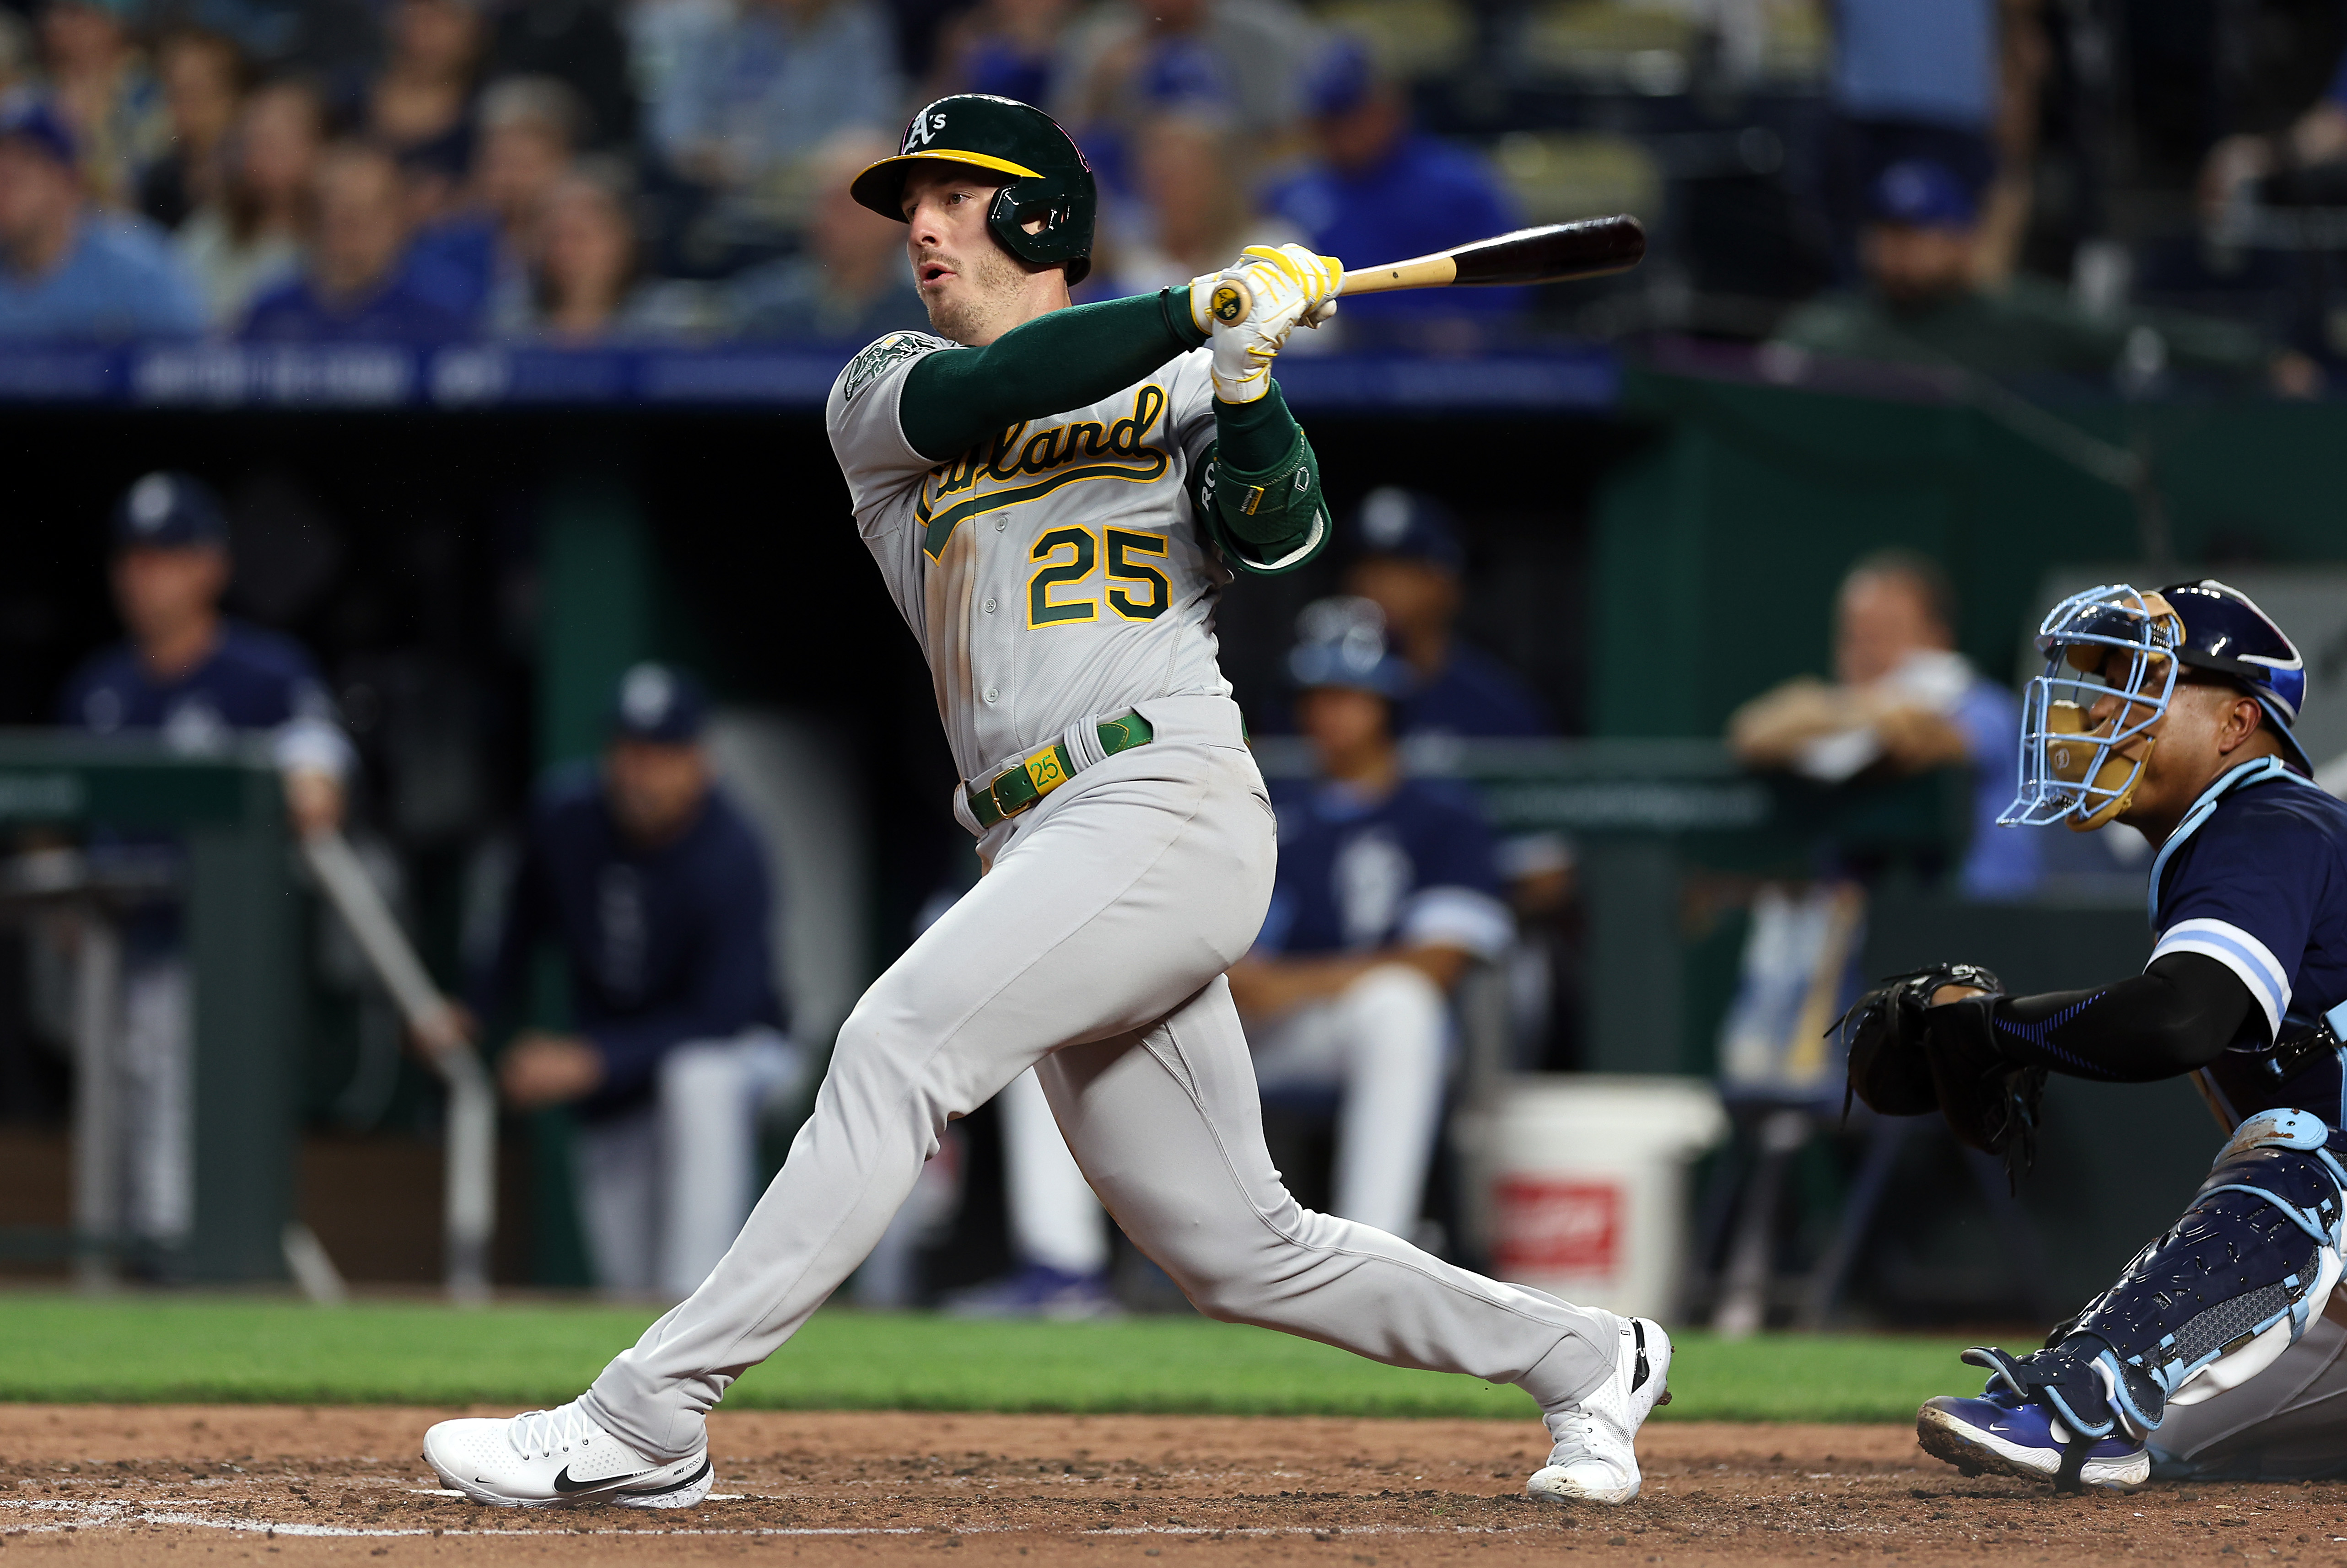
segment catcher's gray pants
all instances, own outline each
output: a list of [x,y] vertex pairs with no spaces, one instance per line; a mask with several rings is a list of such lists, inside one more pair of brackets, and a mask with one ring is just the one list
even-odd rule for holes
[[735,1244],[700,1287],[606,1368],[584,1399],[588,1413],[646,1455],[681,1457],[703,1442],[703,1418],[740,1374],[775,1351],[864,1258],[905,1199],[948,1120],[978,1107],[1032,1064],[1084,1174],[1126,1233],[1209,1316],[1284,1329],[1395,1364],[1521,1384],[1547,1409],[1580,1398],[1610,1374],[1619,1318],[1459,1270],[1382,1232],[1301,1209],[1285,1190],[1265,1148],[1251,1061],[1222,971],[1252,944],[1268,900],[1275,856],[1273,816],[1230,702],[1197,697],[1143,704],[1157,740],[1089,768],[989,841],[990,872],[873,985],[843,1027],[813,1114]]
[[2347,1330],[2329,1317],[2319,1317],[2273,1364],[2245,1382],[2192,1406],[2171,1406],[2148,1440],[2156,1479],[2294,1481],[2347,1476]]

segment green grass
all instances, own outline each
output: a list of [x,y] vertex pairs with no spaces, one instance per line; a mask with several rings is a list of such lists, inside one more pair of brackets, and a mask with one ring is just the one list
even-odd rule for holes
[[[650,1320],[649,1311],[604,1306],[518,1304],[465,1312],[426,1303],[371,1303],[325,1310],[284,1301],[220,1296],[83,1298],[67,1296],[0,1295],[0,1399],[29,1401],[396,1403],[533,1407],[569,1399]],[[1191,1317],[1079,1324],[957,1321],[921,1315],[824,1311],[781,1354],[743,1378],[728,1408],[869,1409],[1528,1417],[1532,1406],[1521,1391],[1454,1377],[1384,1368],[1313,1342]],[[1922,1397],[1972,1385],[1948,1341],[1861,1337],[1768,1337],[1730,1344],[1692,1333],[1682,1339],[1666,1419],[1908,1421]]]

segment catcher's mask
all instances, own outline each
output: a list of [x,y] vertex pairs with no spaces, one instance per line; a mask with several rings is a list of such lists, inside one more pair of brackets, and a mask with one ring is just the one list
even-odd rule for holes
[[[2162,594],[2111,584],[2074,595],[2055,606],[2042,623],[2036,643],[2047,656],[2046,671],[2031,682],[2024,694],[2019,753],[2019,794],[1998,821],[2005,825],[2038,825],[2062,821],[2079,832],[2101,827],[2126,810],[2157,740],[2151,732],[2168,712],[2181,665],[2177,654],[2185,634],[2182,621]],[[2116,698],[2098,718],[2094,711],[2107,698]]]
[[[2198,671],[2258,701],[2289,764],[2311,775],[2314,767],[2291,731],[2307,692],[2304,661],[2291,641],[2246,594],[2212,579],[2142,592],[2123,584],[2089,589],[2058,604],[2042,625],[2037,644],[2049,657],[2045,674],[2032,682],[2024,701],[2018,797],[1999,821],[2009,825],[2065,822],[2076,830],[2098,828],[2124,813],[2157,742],[2151,732],[2165,715],[2182,668]],[[2095,705],[2108,699],[2100,721]]]

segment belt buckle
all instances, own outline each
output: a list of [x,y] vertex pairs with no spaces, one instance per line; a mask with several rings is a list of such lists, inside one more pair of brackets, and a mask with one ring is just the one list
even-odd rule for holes
[[988,786],[987,794],[998,815],[998,820],[1008,820],[1020,814],[1030,805],[1033,804],[1032,800],[1015,805],[1005,804],[999,794],[999,786],[1004,780],[1020,773],[1020,769],[1010,769],[999,774]]
[[[995,821],[1008,820],[1024,813],[1069,780],[1072,773],[1057,742],[1040,748],[1016,765],[1000,772],[979,791],[971,792],[974,796],[983,799],[996,812]],[[999,785],[1013,779],[1023,779],[1032,791],[1016,804],[1007,803],[999,794]]]

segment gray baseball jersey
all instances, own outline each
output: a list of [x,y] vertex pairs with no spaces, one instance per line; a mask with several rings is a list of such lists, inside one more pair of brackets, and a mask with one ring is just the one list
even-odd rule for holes
[[905,332],[880,338],[846,366],[828,398],[826,426],[849,488],[859,530],[932,669],[937,702],[958,767],[966,782],[987,779],[1071,730],[1163,695],[1227,695],[1212,625],[1218,592],[1231,579],[1195,526],[1189,479],[1214,437],[1208,350],[1194,351],[1106,401],[1016,425],[944,464],[913,449],[904,436],[898,408],[908,372],[923,356],[958,347],[932,334]]

